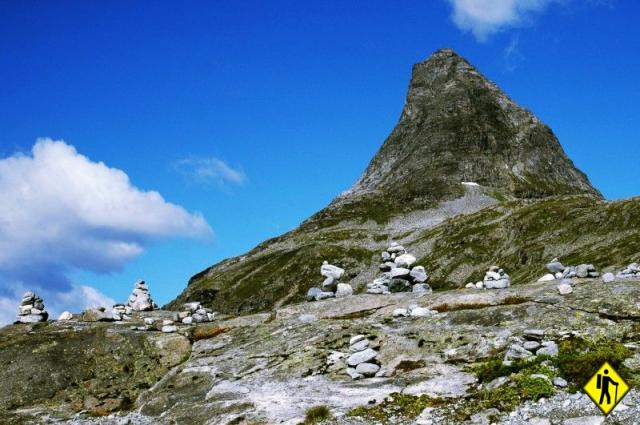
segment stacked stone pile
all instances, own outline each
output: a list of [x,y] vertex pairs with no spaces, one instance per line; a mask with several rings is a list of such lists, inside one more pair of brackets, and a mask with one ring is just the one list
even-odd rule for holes
[[637,263],[632,263],[624,269],[618,273],[617,273],[616,277],[619,279],[640,279],[640,265]]
[[497,266],[491,266],[488,272],[487,271],[483,280],[483,287],[487,289],[502,289],[510,287],[510,278],[508,274],[506,274],[504,270]]
[[151,298],[149,291],[148,285],[143,280],[139,280],[134,284],[134,289],[128,300],[127,305],[134,311],[152,311],[158,307]]
[[42,298],[38,297],[34,292],[29,291],[24,294],[18,309],[16,321],[20,323],[32,323],[43,322],[48,319],[48,313],[45,308]]
[[[546,268],[555,279],[587,278],[597,278],[601,276],[593,264],[581,264],[577,266],[564,266],[556,257],[552,261],[546,264]],[[546,275],[538,281],[551,280],[548,274]]]
[[512,343],[506,353],[502,364],[509,365],[515,360],[520,359],[526,359],[541,355],[556,357],[559,351],[558,346],[555,341],[544,338],[545,334],[544,330],[540,329],[530,329],[525,330],[522,338],[518,337],[514,338]]
[[347,367],[346,373],[354,380],[374,376],[380,371],[380,366],[376,361],[376,357],[378,356],[378,352],[369,346],[370,344],[364,335],[356,335],[350,339],[350,356],[346,359]]
[[198,302],[189,302],[184,304],[184,310],[178,313],[178,319],[184,324],[189,324],[198,323],[209,322],[213,321],[215,317],[215,313],[209,308],[205,308]]
[[307,297],[307,301],[318,301],[329,298],[338,297],[338,298],[353,295],[353,289],[351,285],[339,282],[339,280],[344,274],[345,270],[339,267],[330,264],[326,261],[324,261],[320,270],[321,275],[325,278],[320,289],[315,287],[308,290]]
[[427,293],[431,292],[430,286],[426,283],[428,279],[428,274],[423,266],[413,266],[417,259],[407,252],[404,247],[393,241],[386,251],[381,252],[382,262],[379,267],[383,273],[373,281],[367,285],[367,292],[373,294],[388,294],[394,292],[406,292],[410,291],[418,293]]
[[114,321],[130,320],[133,313],[133,308],[129,306],[122,304],[115,304],[112,309],[112,317]]

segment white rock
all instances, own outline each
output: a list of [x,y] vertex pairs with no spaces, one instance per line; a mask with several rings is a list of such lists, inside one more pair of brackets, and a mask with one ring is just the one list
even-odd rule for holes
[[355,368],[350,367],[346,369],[346,374],[348,374],[353,380],[357,380],[363,378],[364,376],[358,373],[357,373]]
[[485,288],[490,289],[502,289],[510,287],[510,279],[508,277],[497,280],[485,280],[484,285]]
[[378,354],[376,351],[370,348],[364,350],[353,354],[347,359],[347,365],[354,367],[362,363],[368,362],[374,359]]
[[390,253],[395,253],[404,252],[405,250],[405,248],[401,245],[395,242],[392,242],[390,246],[387,250]]
[[361,335],[356,335],[350,338],[349,345],[352,345],[356,343],[365,339],[366,339],[365,335],[363,335],[359,334]]
[[418,283],[423,283],[427,281],[428,280],[428,276],[424,267],[422,266],[416,266],[411,269],[410,275],[413,280]]
[[407,317],[409,314],[408,310],[405,308],[398,308],[394,310],[393,311],[393,317]]
[[182,319],[182,323],[185,324],[189,325],[193,323],[193,318],[190,316],[188,316]]
[[350,346],[350,352],[352,353],[356,353],[364,350],[368,348],[369,344],[369,341],[365,339],[366,340],[362,340],[355,343]]
[[541,348],[537,350],[536,354],[539,355],[545,355],[553,357],[557,357],[559,352],[559,350],[557,344],[553,341],[544,341]]
[[552,281],[556,279],[555,275],[551,274],[547,274],[538,279],[538,282],[545,282]]
[[484,287],[484,282],[482,281],[477,281],[475,285],[477,289],[483,289]]
[[415,317],[429,317],[434,315],[437,313],[436,311],[421,307],[416,307],[418,308],[412,308],[410,311],[410,316]]
[[600,425],[604,422],[605,418],[604,416],[582,416],[584,417],[579,417],[567,419],[563,420],[563,425]]
[[416,261],[416,259],[413,255],[409,254],[403,254],[398,256],[397,256],[394,261],[397,266],[399,267],[408,268],[412,266]]
[[555,273],[555,278],[557,279],[561,279],[563,277],[563,273],[562,272],[559,272]]
[[177,327],[174,325],[166,325],[161,327],[161,329],[163,333],[170,333],[177,332]]
[[302,322],[313,322],[317,320],[318,320],[316,315],[310,314],[302,314],[297,318]]
[[213,321],[215,318],[215,313],[209,312],[207,313],[207,317],[209,321]]
[[71,312],[65,311],[58,317],[58,321],[66,321],[71,320],[73,316]]
[[563,284],[558,285],[557,289],[560,294],[563,295],[571,294],[573,291],[573,287],[570,285],[566,283],[561,283]]
[[568,386],[568,382],[564,379],[560,377],[555,377],[553,380],[553,384],[558,387],[564,388]]
[[174,321],[172,320],[163,320],[162,325],[165,326],[173,325],[174,323]]
[[401,277],[405,277],[410,275],[410,270],[406,268],[397,267],[397,268],[391,270],[390,275],[391,273],[391,278]]
[[550,262],[546,264],[546,268],[552,273],[562,272],[565,270],[565,266],[562,265],[557,258],[555,258]]
[[144,318],[144,321],[145,325],[153,325],[156,321],[156,319],[151,317],[146,317],[148,318]]
[[605,273],[602,278],[604,283],[609,283],[614,282],[616,278],[614,274],[612,273]]
[[431,293],[432,291],[431,287],[427,284],[423,283],[420,283],[413,285],[412,291],[413,293],[424,294]]
[[353,289],[350,284],[338,283],[337,288],[335,295],[338,298],[345,297],[349,296],[353,294]]
[[327,277],[331,277],[335,279],[340,279],[344,273],[344,269],[341,268],[333,265],[328,264],[326,260],[321,267],[321,275]]
[[356,369],[356,373],[358,373],[366,377],[374,376],[379,370],[380,366],[370,363],[361,363],[357,365]]
[[474,283],[470,282],[465,285],[465,288],[470,289],[475,289],[476,287],[476,285]]

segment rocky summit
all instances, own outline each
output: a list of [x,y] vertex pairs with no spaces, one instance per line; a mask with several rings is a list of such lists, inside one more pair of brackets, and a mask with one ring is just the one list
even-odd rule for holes
[[[31,292],[24,295],[15,324],[0,329],[0,424],[343,424],[455,424],[556,425],[640,423],[640,198],[606,202],[565,154],[552,131],[452,50],[442,49],[415,66],[399,122],[354,186],[292,231],[262,243],[244,255],[225,260],[193,276],[180,296],[161,309],[153,303],[146,282],[138,281],[127,303],[78,313],[64,312],[57,321],[48,321],[43,301]],[[605,360],[628,382],[631,391],[606,419],[581,388]]]

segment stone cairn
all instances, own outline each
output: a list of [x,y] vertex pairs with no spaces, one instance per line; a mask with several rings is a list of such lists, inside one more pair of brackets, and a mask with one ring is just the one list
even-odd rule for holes
[[640,279],[640,265],[637,263],[632,263],[624,269],[618,273],[617,272],[616,278],[621,279]]
[[509,275],[501,268],[497,266],[491,266],[485,274],[484,280],[476,283],[470,282],[464,287],[474,289],[502,289],[510,287],[511,282]]
[[546,264],[546,268],[550,273],[542,277],[539,281],[548,281],[553,280],[552,277],[556,279],[587,278],[596,278],[600,277],[600,274],[592,264],[583,264],[576,266],[564,266],[556,257],[552,261]]
[[178,319],[184,324],[191,324],[196,323],[209,322],[213,321],[215,317],[215,313],[211,309],[203,307],[199,302],[189,302],[184,304],[184,310],[178,313]]
[[394,292],[406,292],[411,291],[417,293],[430,293],[432,288],[426,283],[428,276],[423,266],[412,266],[416,261],[415,257],[407,252],[404,247],[400,245],[396,242],[392,242],[386,251],[381,252],[382,262],[379,267],[382,272],[375,280],[367,285],[367,293],[374,294],[388,294]]
[[321,275],[325,278],[321,288],[314,287],[310,289],[307,294],[307,300],[311,302],[336,297],[345,297],[353,294],[353,289],[350,284],[339,283],[338,281],[344,274],[345,270],[339,267],[330,264],[326,261],[324,261],[320,270]]
[[112,309],[112,317],[114,321],[130,320],[133,313],[133,309],[131,306],[123,304],[115,304]]
[[34,292],[29,291],[24,294],[19,307],[18,310],[16,321],[20,323],[32,323],[43,322],[48,319],[48,313],[45,308],[42,298],[38,297]]
[[540,329],[528,329],[524,331],[523,337],[516,337],[512,338],[512,342],[504,357],[503,364],[510,365],[514,360],[525,359],[530,359],[538,355],[545,355],[553,357],[558,356],[559,351],[558,346],[555,341],[546,339],[544,330]]
[[128,300],[127,305],[129,307],[134,311],[151,311],[157,308],[157,305],[152,300],[150,295],[148,286],[145,281],[139,280],[134,284],[134,289]]
[[354,380],[375,376],[380,370],[380,366],[376,361],[376,357],[378,356],[378,352],[372,348],[369,347],[369,342],[364,335],[356,335],[350,339],[350,356],[346,359],[347,367],[346,373]]

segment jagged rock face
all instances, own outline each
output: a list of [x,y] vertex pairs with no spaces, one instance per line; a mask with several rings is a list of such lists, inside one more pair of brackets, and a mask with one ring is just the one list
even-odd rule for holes
[[[398,124],[355,185],[291,232],[260,244],[246,255],[226,260],[194,275],[185,291],[167,307],[178,310],[184,302],[195,298],[217,311],[235,313],[262,311],[285,304],[304,300],[307,292],[315,283],[315,271],[319,261],[326,260],[348,271],[343,280],[359,292],[377,275],[377,254],[395,239],[410,249],[433,276],[433,288],[462,286],[470,280],[480,280],[493,259],[509,270],[512,278],[531,278],[540,272],[533,264],[561,255],[570,255],[573,261],[593,261],[584,253],[566,244],[576,230],[582,235],[585,228],[601,228],[589,235],[589,246],[605,246],[613,239],[619,239],[606,217],[616,218],[622,210],[638,210],[638,200],[609,207],[602,203],[600,194],[566,156],[552,131],[529,112],[518,106],[465,60],[449,49],[437,51],[429,60],[414,66],[405,105]],[[555,209],[554,197],[572,195],[566,203],[575,213],[572,217],[549,221],[546,225],[528,225],[529,215],[521,213],[522,222],[512,223],[508,216],[518,215],[518,210],[534,211],[535,220],[541,221],[549,204]],[[599,266],[620,266],[632,262],[640,247],[637,243],[625,244],[623,249],[608,250]],[[465,232],[472,231],[487,232],[487,244]],[[457,233],[452,233],[446,223],[458,216],[463,216],[456,224]],[[573,208],[576,204],[588,204],[588,210]],[[523,244],[516,247],[512,242],[515,238]],[[496,224],[498,216],[506,219]],[[479,221],[483,228],[475,229]]]
[[473,182],[519,198],[536,198],[554,195],[587,193],[600,196],[599,192],[591,186],[586,176],[574,167],[550,129],[529,112],[516,104],[464,59],[451,50],[445,48],[435,53],[430,59],[414,66],[405,105],[399,122],[356,185],[337,201],[349,201],[360,196],[380,194],[405,201],[418,203],[431,200],[439,200],[461,194],[460,182]]

